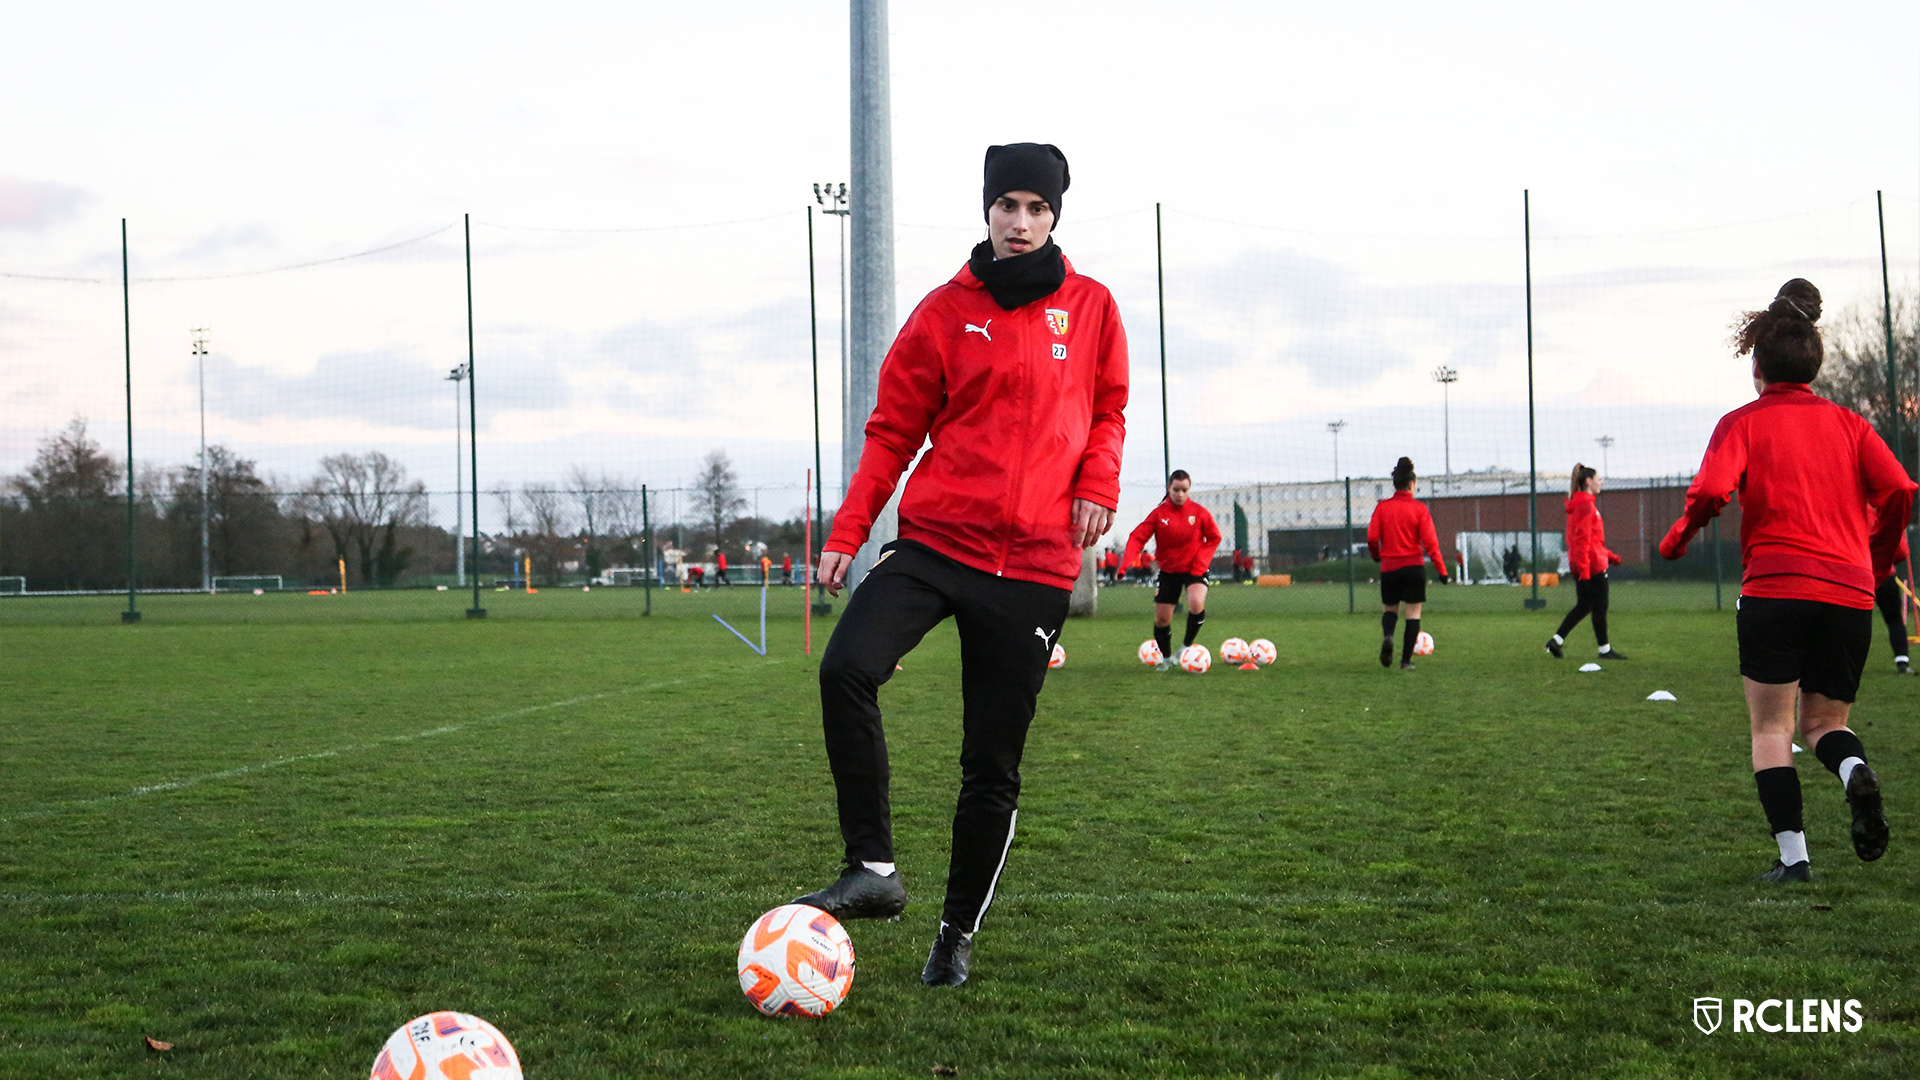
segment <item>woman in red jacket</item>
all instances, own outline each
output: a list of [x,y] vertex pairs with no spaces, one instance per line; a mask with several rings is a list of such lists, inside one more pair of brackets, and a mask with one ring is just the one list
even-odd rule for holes
[[1864,418],[1813,394],[1809,386],[1821,368],[1820,293],[1805,279],[1792,279],[1764,311],[1747,313],[1734,338],[1738,356],[1751,352],[1759,399],[1722,417],[1712,435],[1700,469],[1689,489],[1683,514],[1659,545],[1662,558],[1680,559],[1692,537],[1740,493],[1743,579],[1736,615],[1740,665],[1750,717],[1752,761],[1758,795],[1780,855],[1760,880],[1775,883],[1811,881],[1798,775],[1792,757],[1796,716],[1802,739],[1840,780],[1850,807],[1852,843],[1859,858],[1870,862],[1884,854],[1889,833],[1877,777],[1864,760],[1864,746],[1847,724],[1870,643],[1874,584],[1890,570],[1917,487]]
[[825,744],[836,791],[846,867],[835,883],[798,899],[841,918],[894,918],[907,899],[894,859],[888,752],[877,695],[905,654],[942,621],[954,619],[961,644],[961,779],[941,924],[921,977],[927,985],[955,986],[968,979],[973,938],[992,899],[1013,841],[1025,741],[1085,550],[1109,530],[1117,503],[1129,360],[1117,306],[1107,288],[1075,271],[1051,237],[1069,179],[1065,156],[1053,145],[1021,143],[988,148],[982,199],[988,234],[950,281],[931,292],[907,319],[883,363],[859,461],[820,557],[821,580],[834,595],[910,462],[919,459],[898,503],[898,534],[856,587],[832,634],[819,670]]
[[1443,585],[1450,580],[1430,512],[1413,496],[1417,480],[1411,458],[1401,457],[1392,472],[1395,494],[1377,504],[1368,526],[1367,543],[1370,556],[1381,565],[1380,588],[1384,611],[1382,618],[1383,639],[1378,659],[1383,667],[1391,666],[1395,624],[1403,611],[1406,619],[1400,669],[1413,670],[1412,654],[1419,635],[1426,588],[1425,558],[1431,556]]
[[1546,650],[1556,658],[1562,657],[1566,637],[1583,618],[1591,614],[1600,656],[1602,660],[1625,660],[1625,655],[1610,648],[1607,625],[1609,595],[1608,570],[1622,559],[1606,547],[1603,522],[1597,508],[1597,497],[1603,483],[1596,471],[1578,462],[1573,469],[1571,491],[1566,503],[1567,524],[1565,533],[1570,565],[1576,579],[1576,603],[1546,644]]
[[1163,657],[1155,666],[1159,672],[1171,670],[1176,661],[1171,649],[1171,621],[1175,603],[1184,592],[1188,609],[1183,648],[1194,644],[1204,622],[1210,564],[1223,538],[1210,511],[1190,498],[1191,478],[1185,470],[1176,470],[1169,475],[1165,497],[1129,535],[1127,543],[1127,562],[1143,551],[1146,541],[1152,538],[1160,568],[1159,584],[1155,599],[1153,635]]

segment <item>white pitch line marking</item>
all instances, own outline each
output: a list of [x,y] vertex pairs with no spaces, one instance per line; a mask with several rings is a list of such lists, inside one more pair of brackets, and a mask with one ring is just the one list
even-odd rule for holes
[[43,817],[103,804],[180,790],[216,781],[274,769],[306,761],[328,758],[451,733],[545,711],[616,697],[662,689],[718,674],[711,673],[585,695],[520,708],[476,720],[440,726],[417,732],[390,736],[364,743],[318,751],[138,787],[122,792],[68,802],[0,817],[0,824]]

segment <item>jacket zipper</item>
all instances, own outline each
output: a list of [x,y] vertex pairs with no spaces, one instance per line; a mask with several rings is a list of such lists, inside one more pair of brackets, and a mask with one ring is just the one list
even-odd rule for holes
[[[1030,433],[1032,401],[1034,394],[1031,351],[1029,347],[1029,331],[1032,321],[1031,316],[1016,324],[1017,354],[1020,358],[1019,374],[1022,403],[1020,442],[1026,444]],[[1003,521],[1003,536],[996,576],[1003,576],[1010,554],[1010,546],[1023,487],[1027,453],[1021,453],[1018,459],[1007,505],[1008,511]]]

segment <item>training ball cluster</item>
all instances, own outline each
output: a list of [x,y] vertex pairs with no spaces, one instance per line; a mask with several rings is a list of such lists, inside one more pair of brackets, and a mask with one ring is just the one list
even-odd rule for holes
[[1219,650],[1220,657],[1223,662],[1230,664],[1239,664],[1247,662],[1251,659],[1249,644],[1243,639],[1236,637],[1230,637],[1221,643]]
[[854,953],[848,933],[831,914],[809,905],[791,904],[772,909],[757,920],[742,940],[738,955],[738,974],[742,992],[758,1011],[770,1016],[826,1016],[845,998],[855,973]]
[[1149,666],[1156,665],[1165,659],[1156,641],[1150,639],[1143,642],[1138,651],[1138,657],[1143,664]]
[[1263,667],[1270,665],[1277,660],[1277,649],[1269,639],[1259,638],[1249,644],[1248,649],[1249,659],[1254,663]]
[[1065,654],[1063,646],[1056,644],[1053,648],[1050,656],[1048,665],[1049,669],[1057,669],[1063,667],[1065,662]]
[[1211,668],[1212,658],[1210,651],[1203,645],[1197,643],[1184,648],[1180,655],[1180,666],[1186,672],[1197,675],[1206,673]]
[[502,1033],[489,1022],[469,1014],[445,1011],[422,1015],[396,1030],[387,1040],[372,1067],[370,1080],[524,1080],[517,1053]]
[[1433,637],[1428,632],[1422,631],[1416,636],[1413,652],[1417,655],[1431,655],[1434,651],[1435,645]]

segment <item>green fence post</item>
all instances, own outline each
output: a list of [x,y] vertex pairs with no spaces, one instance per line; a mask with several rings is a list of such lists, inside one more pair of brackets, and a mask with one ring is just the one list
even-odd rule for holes
[[643,566],[643,586],[645,590],[645,605],[642,615],[651,616],[651,599],[650,578],[656,568],[657,562],[650,524],[647,486],[643,483],[642,490],[643,534],[642,544],[645,555]]

